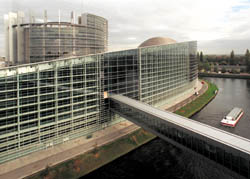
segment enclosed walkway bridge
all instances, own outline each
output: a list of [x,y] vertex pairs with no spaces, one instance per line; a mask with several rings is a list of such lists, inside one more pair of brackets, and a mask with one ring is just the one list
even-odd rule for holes
[[238,178],[250,178],[250,140],[198,122],[172,113],[155,108],[149,105],[136,100],[131,99],[127,97],[119,95],[110,95],[111,109],[114,112],[129,120],[163,139],[181,148],[183,148],[208,159],[217,165],[229,171]]

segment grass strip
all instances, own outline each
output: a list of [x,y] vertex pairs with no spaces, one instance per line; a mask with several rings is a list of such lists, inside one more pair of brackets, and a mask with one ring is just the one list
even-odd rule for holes
[[48,167],[44,170],[26,178],[33,179],[39,179],[43,178],[50,179],[58,179],[56,178],[65,179],[78,178],[85,175],[110,162],[129,152],[150,141],[156,137],[152,134],[142,129],[138,129],[138,130],[104,146],[98,147],[88,152],[54,166]]
[[190,117],[194,115],[194,114],[198,112],[203,108],[215,97],[217,93],[215,91],[217,90],[218,93],[218,89],[216,85],[211,83],[207,81],[204,81],[208,84],[208,88],[206,92],[200,96],[190,103],[181,108],[175,112],[177,114],[186,117]]

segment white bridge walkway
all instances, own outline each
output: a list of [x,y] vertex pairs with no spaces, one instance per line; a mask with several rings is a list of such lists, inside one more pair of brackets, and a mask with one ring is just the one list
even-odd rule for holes
[[142,127],[163,139],[176,145],[203,156],[220,165],[228,169],[239,178],[250,178],[250,140],[201,123],[166,111],[155,108],[149,105],[136,100],[131,99],[127,97],[119,95],[111,95],[110,97],[112,111]]

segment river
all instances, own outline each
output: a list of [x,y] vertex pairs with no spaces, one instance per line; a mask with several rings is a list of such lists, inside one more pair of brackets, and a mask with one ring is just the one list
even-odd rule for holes
[[[225,178],[225,175],[217,176],[207,172],[206,167],[210,166],[203,166],[203,163],[195,159],[195,157],[158,138],[156,139],[106,165],[82,178],[101,178],[105,179],[112,178],[154,178],[172,178],[170,179],[179,178],[187,179],[198,178]],[[212,101],[198,113],[191,118],[201,122],[250,139],[250,80],[238,79],[214,78],[205,78],[218,86],[219,92],[214,100]],[[220,120],[234,107],[238,107],[243,108],[244,112],[243,116],[235,128],[224,127],[220,125]]]
[[[219,89],[219,92],[215,99],[208,104],[205,108],[191,118],[198,121],[227,131],[236,134],[250,139],[250,80],[240,79],[215,78],[205,78],[215,84],[216,84]],[[228,114],[233,107],[239,107],[243,109],[244,113],[243,117],[241,119],[238,123],[236,127],[234,128],[225,127],[220,125],[220,121],[224,116]]]

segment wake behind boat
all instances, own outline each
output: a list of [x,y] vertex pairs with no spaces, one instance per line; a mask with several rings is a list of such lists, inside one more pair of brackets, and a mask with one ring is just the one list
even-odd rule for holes
[[222,119],[221,122],[222,125],[231,127],[235,127],[235,126],[240,119],[243,115],[244,112],[243,111],[241,108],[236,107],[232,109],[229,114]]

